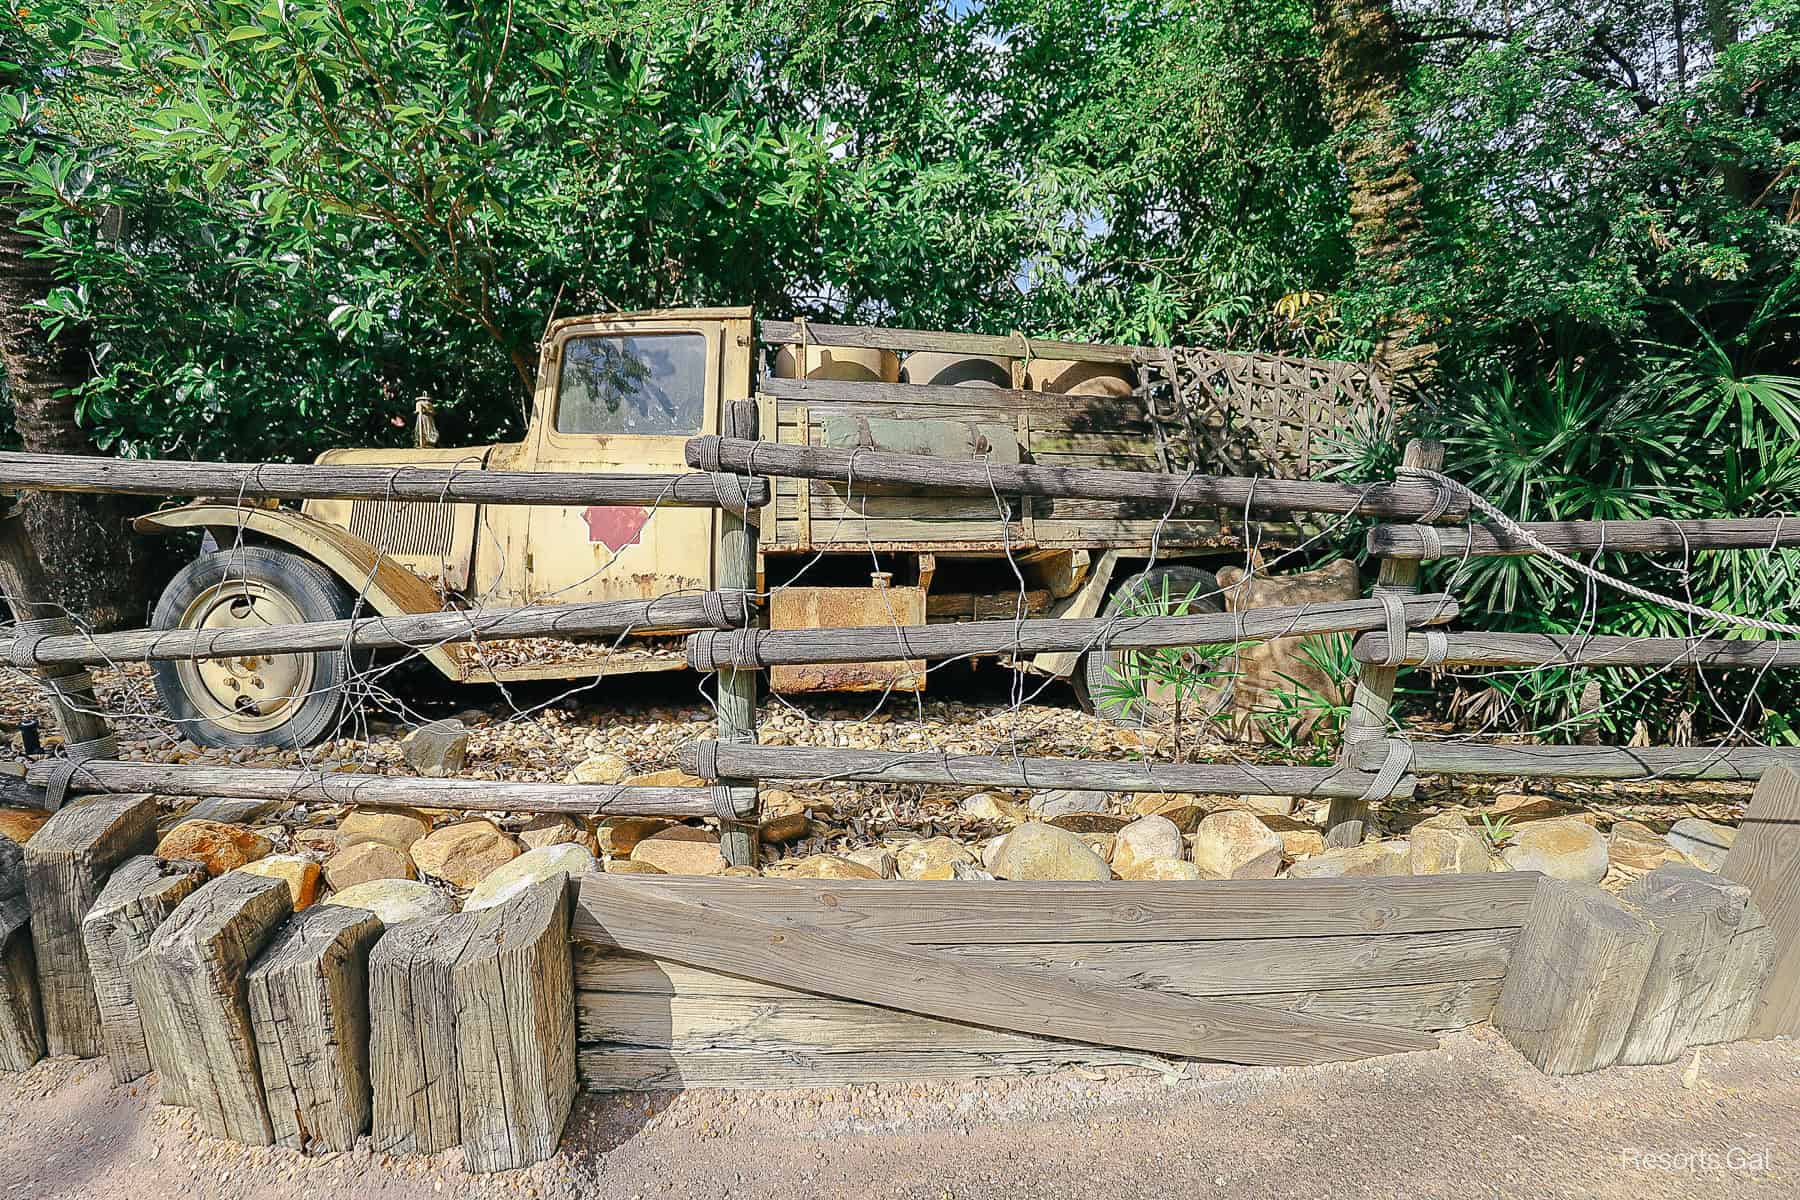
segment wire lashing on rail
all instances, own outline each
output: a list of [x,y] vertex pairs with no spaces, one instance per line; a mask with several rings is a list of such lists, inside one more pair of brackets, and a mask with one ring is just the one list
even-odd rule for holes
[[11,666],[37,671],[48,679],[83,673],[85,669],[78,665],[53,665],[40,662],[37,654],[42,643],[52,638],[78,635],[81,631],[68,616],[60,616],[19,620],[14,624],[13,637],[7,648],[6,659]]
[[1369,785],[1358,799],[1359,804],[1394,796],[1400,782],[1411,768],[1414,755],[1411,742],[1401,738],[1386,739],[1386,756],[1382,765]]
[[64,748],[65,756],[53,765],[45,781],[45,809],[56,812],[65,804],[73,779],[88,762],[117,758],[119,753],[118,745],[113,735],[109,733],[96,738],[68,744]]
[[1537,553],[1581,575],[1638,599],[1691,616],[1729,626],[1800,637],[1800,625],[1722,612],[1647,589],[1597,569],[1551,547],[1531,533],[1486,499],[1458,481],[1430,468],[1400,466],[1397,474],[1429,480],[1465,498],[1472,508],[1480,511],[1509,536],[1529,546]]

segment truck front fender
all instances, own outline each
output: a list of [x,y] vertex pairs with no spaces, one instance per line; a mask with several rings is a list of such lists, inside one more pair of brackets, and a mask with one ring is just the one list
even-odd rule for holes
[[[222,550],[238,544],[246,534],[285,545],[323,566],[357,594],[376,615],[393,616],[442,611],[445,597],[433,584],[399,564],[374,546],[340,528],[287,509],[259,508],[222,503],[197,503],[147,514],[134,519],[134,529],[143,534],[164,534],[195,528],[210,530]],[[451,679],[461,679],[462,666],[453,646],[437,646],[425,652],[425,659]]]

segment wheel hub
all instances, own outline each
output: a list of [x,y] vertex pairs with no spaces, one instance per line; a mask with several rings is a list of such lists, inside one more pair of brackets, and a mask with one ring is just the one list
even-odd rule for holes
[[[186,692],[212,721],[248,734],[280,725],[311,688],[314,672],[312,654],[251,654],[229,658],[186,661],[176,664]],[[182,615],[181,629],[235,629],[302,623],[305,619],[295,602],[261,580],[229,580],[200,595]]]

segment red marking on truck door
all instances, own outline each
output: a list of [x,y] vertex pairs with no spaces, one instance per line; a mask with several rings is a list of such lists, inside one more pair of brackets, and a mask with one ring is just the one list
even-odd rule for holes
[[632,506],[591,506],[582,511],[588,527],[590,543],[602,543],[615,553],[626,546],[639,543],[642,530],[649,517],[648,509]]

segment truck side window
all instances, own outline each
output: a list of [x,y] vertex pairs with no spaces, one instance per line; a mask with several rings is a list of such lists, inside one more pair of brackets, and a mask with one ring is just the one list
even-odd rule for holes
[[556,432],[572,434],[649,434],[694,435],[703,428],[706,387],[707,342],[700,333],[655,333],[571,338],[563,347],[555,420]]

